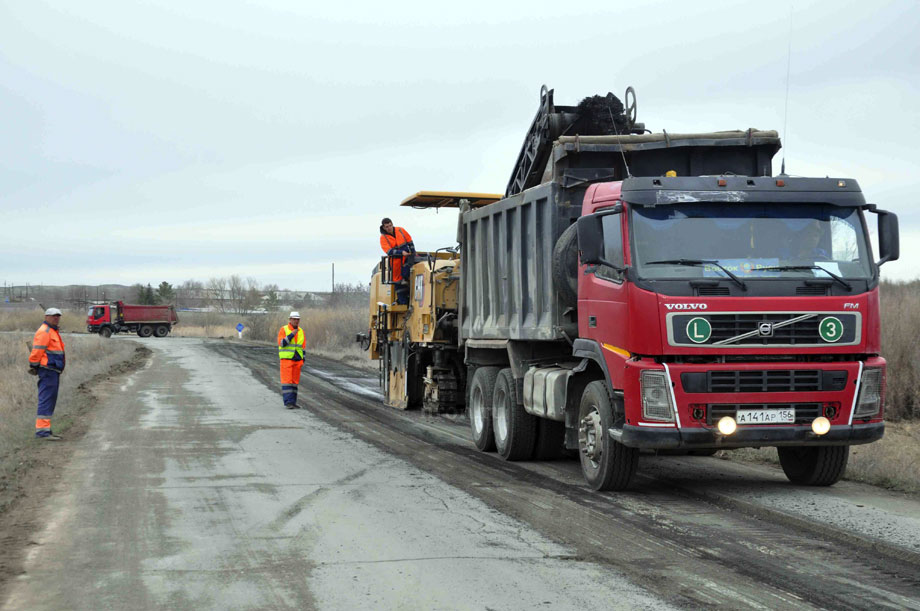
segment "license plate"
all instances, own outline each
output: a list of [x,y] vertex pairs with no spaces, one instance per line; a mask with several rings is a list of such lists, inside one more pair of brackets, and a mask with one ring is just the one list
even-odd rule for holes
[[737,424],[772,424],[795,423],[795,413],[794,409],[768,409],[766,410],[737,410],[736,417]]

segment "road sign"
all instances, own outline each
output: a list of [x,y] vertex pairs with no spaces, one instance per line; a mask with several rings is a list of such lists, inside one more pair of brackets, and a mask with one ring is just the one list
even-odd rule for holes
[[242,323],[238,323],[236,327],[236,329],[238,332],[242,332],[244,328],[244,326]]

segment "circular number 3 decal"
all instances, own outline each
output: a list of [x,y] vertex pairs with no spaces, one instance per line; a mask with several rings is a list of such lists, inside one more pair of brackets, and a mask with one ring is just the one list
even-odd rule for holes
[[840,340],[843,335],[844,328],[842,323],[837,317],[824,317],[819,324],[819,334],[822,340],[832,343]]

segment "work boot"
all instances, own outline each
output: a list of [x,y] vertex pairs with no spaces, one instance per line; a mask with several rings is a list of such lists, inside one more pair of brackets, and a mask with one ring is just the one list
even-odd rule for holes
[[40,439],[54,441],[59,441],[63,439],[61,436],[51,433],[51,434],[44,436],[40,437]]
[[296,407],[296,405],[294,404],[287,404],[285,405],[286,409],[295,409]]

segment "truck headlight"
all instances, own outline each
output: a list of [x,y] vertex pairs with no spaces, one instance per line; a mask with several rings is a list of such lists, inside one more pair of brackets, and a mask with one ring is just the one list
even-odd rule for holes
[[643,370],[640,374],[640,389],[642,400],[642,411],[643,419],[653,421],[674,422],[674,416],[670,390],[670,381],[665,371],[653,370]]
[[879,413],[882,407],[883,395],[883,381],[884,383],[883,370],[880,368],[868,368],[863,371],[861,379],[860,388],[854,413],[854,418],[863,418],[875,416]]

